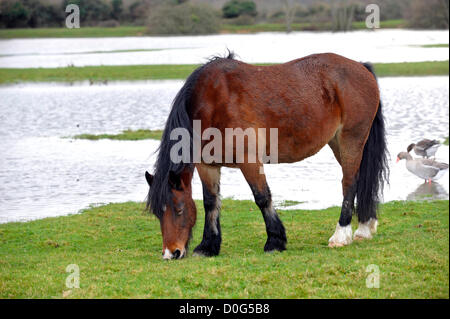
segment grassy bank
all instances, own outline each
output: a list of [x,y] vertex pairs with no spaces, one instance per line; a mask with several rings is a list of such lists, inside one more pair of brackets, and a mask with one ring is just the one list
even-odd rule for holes
[[[147,31],[145,26],[122,26],[113,28],[97,27],[82,27],[78,29],[58,28],[46,28],[0,29],[0,38],[6,39],[19,38],[66,38],[89,37],[124,37],[145,36]],[[268,32],[285,32],[286,28],[285,24],[279,23],[261,23],[263,24],[245,25],[222,24],[220,33],[245,33]],[[292,31],[321,31],[332,30],[332,23],[311,24],[313,23],[298,23],[292,25]],[[405,20],[387,20],[380,23],[381,28],[401,28],[406,26]],[[354,30],[365,29],[366,27],[365,22],[355,22],[351,25]]]
[[82,134],[74,136],[73,138],[77,139],[98,140],[102,139],[121,140],[138,140],[151,139],[160,140],[162,136],[162,130],[150,130],[140,129],[138,130],[126,130],[119,134],[101,134],[97,135],[91,134]]
[[[0,68],[0,83],[41,82],[65,82],[84,81],[89,80],[93,82],[111,81],[120,80],[124,81],[131,80],[150,80],[173,79],[186,79],[198,65],[142,65],[130,66],[103,66],[81,67],[49,68],[28,68],[26,69]],[[433,62],[393,63],[379,63],[375,64],[375,69],[378,76],[415,76],[438,75],[449,75],[449,61],[435,61]]]
[[113,28],[103,27],[82,27],[77,29],[59,28],[28,28],[6,29],[0,29],[0,38],[6,39],[19,38],[68,38],[91,37],[128,37],[141,36],[145,35],[146,30],[146,26],[121,26]]
[[423,45],[420,47],[427,48],[449,48],[449,44],[432,44],[428,45]]
[[[247,33],[270,32],[286,32],[286,25],[279,23],[260,23],[262,24],[246,25],[241,25],[223,24],[221,29],[221,33],[238,33],[243,34]],[[333,28],[332,23],[293,23],[291,26],[292,31],[331,31]],[[405,20],[388,20],[380,22],[380,28],[404,28],[406,24]],[[362,30],[367,29],[365,22],[352,22],[352,30]]]
[[51,81],[58,82],[65,82],[84,81],[89,80],[94,81],[109,81],[120,80],[124,81],[133,80],[148,80],[171,79],[184,79],[197,67],[194,65],[143,65],[127,66],[104,66],[82,67],[47,68],[12,69],[4,68],[0,68],[0,83],[29,82],[47,82]]
[[[333,208],[317,211],[281,211],[280,215],[286,227],[288,239],[288,250],[282,253],[264,254],[263,247],[266,239],[265,228],[261,215],[254,203],[249,201],[224,200],[221,219],[223,234],[223,243],[220,256],[207,259],[193,256],[177,261],[162,261],[161,256],[161,237],[158,221],[152,216],[143,215],[143,203],[112,204],[86,210],[81,214],[22,223],[0,224],[0,298],[109,298],[113,297],[160,298],[449,298],[449,202],[395,202],[381,206],[379,233],[371,241],[355,242],[350,246],[337,249],[328,248],[327,243],[339,217],[339,208]],[[64,285],[67,277],[66,267],[71,264],[79,265],[80,272],[80,288],[70,290]],[[366,288],[366,266],[375,264],[380,269],[380,289]],[[203,226],[203,208],[198,201],[199,217],[190,251],[200,242]]]
[[431,61],[429,62],[423,62],[401,63],[383,63],[375,64],[375,70],[378,76],[382,77],[395,76],[420,76],[443,75],[449,75],[449,61]]

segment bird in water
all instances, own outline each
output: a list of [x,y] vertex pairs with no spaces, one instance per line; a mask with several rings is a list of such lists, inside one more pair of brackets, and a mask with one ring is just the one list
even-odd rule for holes
[[448,171],[449,165],[445,163],[438,162],[434,160],[422,158],[420,159],[415,159],[407,152],[402,152],[397,155],[397,162],[404,159],[406,160],[406,168],[412,173],[430,183],[439,179]]
[[408,153],[412,150],[418,155],[426,158],[433,157],[434,157],[437,150],[440,146],[441,145],[439,141],[435,140],[424,139],[420,141],[414,144],[414,143],[409,145],[407,149]]

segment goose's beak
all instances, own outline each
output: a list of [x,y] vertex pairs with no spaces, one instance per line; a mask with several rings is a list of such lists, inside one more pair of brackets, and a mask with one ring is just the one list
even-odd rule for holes
[[396,162],[397,163],[401,160],[399,159],[401,158],[397,157]]

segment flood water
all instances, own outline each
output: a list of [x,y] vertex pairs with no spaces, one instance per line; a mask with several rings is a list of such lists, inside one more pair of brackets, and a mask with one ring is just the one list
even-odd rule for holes
[[[19,221],[75,213],[91,204],[145,200],[147,189],[144,174],[144,170],[152,170],[159,141],[150,140],[138,141],[120,141],[102,140],[98,141],[74,140],[69,137],[81,133],[117,133],[130,128],[162,129],[169,111],[171,102],[183,81],[149,81],[128,83],[122,82],[91,86],[83,83],[70,85],[60,84],[36,84],[0,86],[0,222]],[[387,126],[391,173],[390,185],[386,186],[384,200],[412,200],[428,198],[449,199],[449,185],[448,174],[435,184],[424,185],[423,181],[407,171],[404,162],[395,165],[396,154],[406,149],[407,145],[425,137],[443,140],[449,133],[449,77],[420,77],[400,78],[380,78],[380,84]],[[340,204],[342,200],[340,182],[342,173],[329,148],[325,147],[318,154],[301,162],[292,164],[266,165],[266,175],[275,201],[278,205],[285,200],[294,200],[302,203],[291,208],[317,209]],[[230,197],[238,199],[252,199],[252,194],[240,171],[223,168],[221,183],[222,197]],[[449,147],[442,145],[437,153],[437,159],[449,163]],[[201,199],[201,184],[196,174],[193,186],[194,198]]]
[[428,30],[424,31],[388,29],[388,30],[343,32],[338,33],[328,32],[295,32],[289,33],[228,34],[204,36],[146,37],[105,38],[14,39],[8,40],[0,40],[0,67],[9,68],[61,67],[74,66],[166,64],[191,64],[204,63],[206,58],[212,55],[222,55],[229,49],[236,52],[241,60],[250,63],[281,63],[314,53],[329,52],[331,47],[333,52],[358,61],[385,62],[426,61],[449,60],[449,48],[424,48],[423,45],[432,44],[449,44],[449,30]]

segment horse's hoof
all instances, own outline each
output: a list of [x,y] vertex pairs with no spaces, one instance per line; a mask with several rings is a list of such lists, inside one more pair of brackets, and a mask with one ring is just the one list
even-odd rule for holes
[[286,250],[286,244],[287,240],[282,238],[278,238],[272,237],[268,239],[265,245],[264,250],[266,253],[270,253],[276,251],[281,251],[279,252]]
[[206,249],[206,248],[202,246],[199,246],[195,248],[193,252],[193,256],[206,257],[213,257],[219,255],[219,250],[210,249]]
[[328,246],[332,248],[345,246],[351,244],[352,242],[352,229],[350,224],[346,226],[340,226],[338,222],[335,232],[333,235],[329,240],[329,244]]
[[281,252],[286,250],[286,248],[277,248],[269,249],[265,247],[264,250],[264,252],[269,254],[271,253],[278,252],[276,251]]
[[197,257],[207,257],[205,254],[199,251],[198,252],[194,251],[192,255],[192,256]]
[[378,222],[377,218],[371,218],[369,221],[369,225],[371,233],[371,234],[375,234],[377,231]]
[[358,229],[355,231],[354,236],[354,240],[359,240],[372,239],[372,234],[376,233],[377,227],[377,223],[378,223],[376,218],[371,218],[370,220],[365,223],[359,223]]

